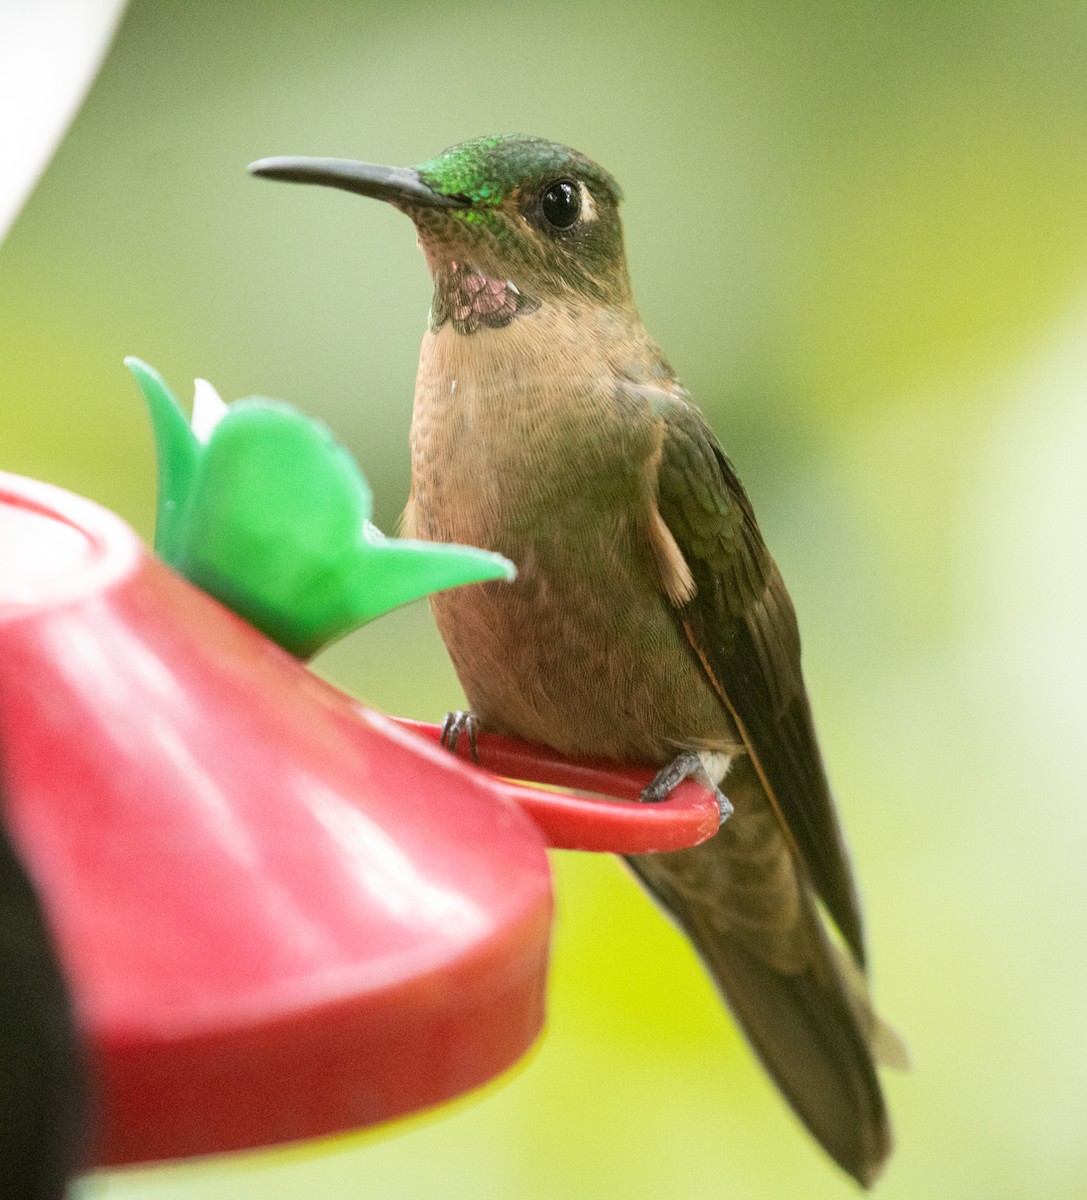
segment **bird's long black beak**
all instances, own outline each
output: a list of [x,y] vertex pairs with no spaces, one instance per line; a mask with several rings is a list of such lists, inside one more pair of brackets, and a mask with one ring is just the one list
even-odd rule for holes
[[446,196],[430,188],[413,169],[378,165],[337,158],[273,157],[258,160],[247,167],[253,175],[277,180],[333,187],[386,201],[399,207],[416,208],[467,207],[469,202],[465,198]]

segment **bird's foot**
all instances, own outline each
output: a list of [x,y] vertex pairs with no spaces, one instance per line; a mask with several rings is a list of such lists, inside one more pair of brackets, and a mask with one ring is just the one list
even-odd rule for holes
[[733,806],[718,785],[727,772],[730,761],[728,757],[720,754],[690,750],[681,752],[672,761],[661,768],[642,792],[640,798],[644,803],[656,803],[667,799],[673,790],[686,779],[691,778],[714,791],[718,803],[720,822],[724,823],[733,813]]
[[460,737],[467,735],[471,761],[478,765],[479,761],[477,739],[481,726],[478,718],[472,712],[458,710],[447,713],[442,725],[439,744],[455,754]]

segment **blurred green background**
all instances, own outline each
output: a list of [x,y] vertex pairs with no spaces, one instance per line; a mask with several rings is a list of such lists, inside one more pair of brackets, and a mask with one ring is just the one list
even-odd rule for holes
[[[899,1145],[879,1193],[887,1197],[1083,1197],[1087,1186],[1087,533],[1087,9],[1082,4],[610,2],[382,4],[337,0],[134,0],[85,108],[0,252],[0,466],[74,488],[110,506],[150,535],[154,462],[147,420],[121,357],[146,357],[184,394],[193,375],[208,376],[227,399],[257,391],[293,401],[324,419],[353,450],[376,490],[378,523],[390,532],[407,494],[410,398],[430,287],[409,223],[387,208],[338,193],[275,186],[247,178],[244,164],[268,153],[328,154],[411,164],[466,136],[515,129],[569,142],[606,164],[624,185],[628,255],[643,316],[720,434],[748,487],[800,613],[809,688],[867,900],[878,1002],[912,1044],[914,1073],[886,1077]],[[556,855],[558,907],[548,1031],[527,1064],[481,1094],[403,1127],[285,1152],[92,1178],[85,1188],[97,1200],[324,1197],[575,1198],[848,1197],[856,1192],[807,1139],[757,1068],[685,945],[612,859]],[[415,605],[350,637],[317,667],[379,708],[434,720],[462,699],[424,605]]]

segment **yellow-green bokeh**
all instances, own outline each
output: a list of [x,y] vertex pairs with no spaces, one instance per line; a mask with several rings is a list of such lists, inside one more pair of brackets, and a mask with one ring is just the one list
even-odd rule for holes
[[[915,1072],[886,1079],[900,1144],[879,1194],[976,1200],[1082,1197],[1087,1182],[1087,764],[1087,70],[1087,9],[1077,4],[603,2],[527,4],[135,0],[85,109],[0,253],[0,467],[56,481],[107,503],[148,534],[154,505],[151,436],[122,356],[144,356],[176,385],[205,374],[227,398],[258,392],[291,400],[324,419],[354,451],[375,488],[378,524],[390,532],[407,492],[407,437],[415,359],[430,288],[407,221],[360,198],[251,180],[244,164],[268,153],[328,154],[413,163],[466,136],[514,129],[568,141],[601,160],[623,183],[629,256],[642,314],[734,456],[798,607],[816,713],[868,904],[878,1000],[912,1045]],[[694,1200],[847,1197],[855,1190],[808,1141],[757,1069],[686,948],[612,860],[560,854],[550,1029],[529,1062],[504,1083],[404,1129],[224,1163],[94,1178],[88,1192],[104,1200],[321,1196]],[[333,678],[382,708],[434,719],[461,698],[425,608],[416,605],[353,636],[318,663]]]

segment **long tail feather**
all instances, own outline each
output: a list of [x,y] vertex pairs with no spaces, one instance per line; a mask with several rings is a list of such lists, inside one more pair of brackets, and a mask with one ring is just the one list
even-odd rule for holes
[[741,769],[730,780],[728,791],[737,811],[712,840],[694,849],[627,859],[634,872],[693,942],[768,1073],[825,1151],[864,1187],[876,1180],[893,1146],[890,1124],[875,1066],[876,1058],[905,1066],[906,1050],[892,1029],[881,1021],[870,1004],[864,973],[830,940],[808,886],[752,776]]

